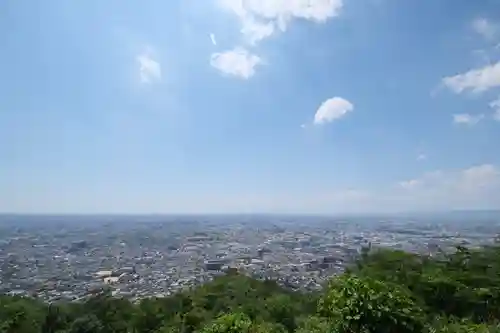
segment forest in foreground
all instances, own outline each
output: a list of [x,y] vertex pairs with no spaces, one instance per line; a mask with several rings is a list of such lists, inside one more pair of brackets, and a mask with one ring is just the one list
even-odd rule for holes
[[35,299],[10,296],[0,296],[0,333],[216,333],[264,333],[311,332],[316,333],[337,332],[341,333],[470,332],[500,332],[500,243],[478,249],[470,249],[458,246],[455,252],[431,257],[387,249],[363,250],[357,262],[346,270],[344,274],[332,278],[322,292],[304,294],[283,289],[272,281],[258,281],[232,271],[205,285],[164,298],[148,298],[135,304],[123,299],[113,298],[107,293],[99,294],[82,303],[67,303],[47,304]]

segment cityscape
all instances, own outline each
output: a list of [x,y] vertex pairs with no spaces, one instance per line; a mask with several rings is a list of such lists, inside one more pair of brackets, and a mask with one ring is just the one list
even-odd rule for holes
[[363,247],[384,247],[432,255],[438,252],[448,251],[459,245],[473,247],[494,242],[500,230],[500,214],[496,212],[458,212],[446,214],[434,214],[414,216],[353,216],[339,217],[256,215],[158,216],[128,216],[0,215],[0,293],[35,297],[48,302],[61,301],[82,301],[102,290],[109,290],[113,296],[126,298],[135,301],[148,297],[166,297],[178,291],[205,283],[231,269],[261,280],[272,279],[284,287],[299,291],[320,290],[329,278],[342,272],[346,266],[354,261]]

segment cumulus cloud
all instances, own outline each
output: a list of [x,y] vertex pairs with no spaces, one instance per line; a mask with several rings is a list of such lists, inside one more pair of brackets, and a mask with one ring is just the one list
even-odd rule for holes
[[288,25],[292,20],[297,18],[319,22],[323,22],[330,18],[337,16],[342,8],[343,4],[343,0],[317,0],[313,1],[295,0],[219,0],[222,7],[230,11],[239,17],[242,24],[242,33],[247,36],[250,42],[256,42],[271,35],[275,31],[275,27],[282,31],[286,30]]
[[261,63],[261,59],[256,55],[249,53],[245,48],[237,48],[225,52],[212,54],[210,63],[215,68],[225,74],[243,79],[247,79],[251,77],[255,74],[255,67]]
[[162,77],[161,65],[158,61],[154,60],[150,54],[145,53],[137,56],[136,60],[139,66],[139,71],[140,81],[145,84],[152,83],[156,81],[161,81]]
[[472,23],[472,29],[477,33],[487,40],[492,40],[496,37],[499,30],[499,26],[496,24],[490,21],[485,18],[476,18]]
[[453,122],[456,124],[474,125],[476,124],[484,118],[483,114],[476,115],[472,115],[467,113],[462,113],[464,114],[454,114],[453,117]]
[[[343,6],[343,0],[227,0],[218,0],[219,5],[224,9],[236,16],[240,22],[241,26],[240,32],[244,37],[244,43],[250,46],[254,46],[262,40],[271,36],[277,31],[286,31],[291,21],[295,19],[300,19],[307,20],[319,23],[324,22],[330,18],[338,16]],[[247,58],[240,52],[232,51],[213,54],[211,63],[224,72],[245,78],[251,77],[254,73],[254,66],[260,62],[260,58],[256,55],[252,55]],[[246,64],[238,67],[246,70],[237,70],[231,69],[216,60],[224,60]],[[237,51],[244,50],[240,46]],[[234,59],[238,57],[238,61]]]
[[340,97],[333,97],[323,102],[317,111],[314,117],[314,124],[319,125],[327,123],[334,121],[343,117],[348,113],[354,110],[353,104],[347,100]]
[[500,87],[500,61],[495,64],[489,65],[482,68],[471,70],[465,73],[443,78],[443,84],[454,92],[457,93],[461,93],[470,90],[474,92],[483,92],[496,87]]

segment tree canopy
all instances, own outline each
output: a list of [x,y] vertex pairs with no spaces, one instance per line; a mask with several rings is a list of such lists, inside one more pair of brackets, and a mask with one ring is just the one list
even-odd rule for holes
[[430,333],[459,332],[500,332],[500,246],[496,245],[477,249],[470,249],[459,246],[455,252],[431,257],[387,249],[365,250],[354,265],[350,266],[344,274],[332,278],[322,293],[303,293],[287,291],[272,281],[260,281],[232,272],[202,286],[164,298],[147,298],[135,303],[112,297],[107,293],[96,295],[82,303],[47,304],[35,299],[12,296],[0,296],[0,333],[227,333],[288,333],[325,333],[329,332],[348,333],[393,333],[426,332]]

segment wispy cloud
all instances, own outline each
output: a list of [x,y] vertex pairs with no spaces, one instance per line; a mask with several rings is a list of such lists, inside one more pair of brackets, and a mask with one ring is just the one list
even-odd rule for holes
[[247,40],[250,44],[254,45],[258,42],[270,36],[274,33],[275,29],[275,24],[272,22],[267,22],[259,21],[254,18],[250,16],[244,19],[242,23],[241,33],[246,36]]
[[427,155],[423,153],[419,153],[421,154],[417,155],[417,161],[423,161],[427,159]]
[[491,164],[483,164],[457,171],[437,171],[424,174],[421,178],[400,182],[399,186],[408,190],[419,190],[447,195],[457,194],[461,195],[476,194],[485,194],[488,189],[500,190],[500,170],[495,166]]
[[418,179],[414,179],[410,180],[404,181],[399,182],[399,186],[404,189],[413,189],[417,187],[421,184],[421,181]]
[[210,38],[213,45],[216,46],[217,44],[217,42],[214,34],[212,33],[210,33]]
[[483,18],[478,18],[473,21],[471,25],[473,30],[482,37],[487,40],[493,40],[497,37],[499,30],[499,25],[488,20],[489,19]]
[[139,71],[140,81],[145,84],[149,84],[154,82],[161,81],[162,75],[161,66],[159,62],[154,59],[149,53],[144,53],[139,55],[138,55],[136,59],[139,66]]
[[256,55],[249,53],[246,49],[240,48],[236,48],[232,50],[220,53],[214,53],[211,58],[210,62],[213,67],[225,74],[243,79],[247,79],[251,77],[255,74],[255,67],[261,63],[261,59]]
[[500,96],[499,98],[495,100],[489,104],[492,109],[494,110],[493,117],[495,120],[500,121]]
[[443,78],[443,84],[454,92],[457,93],[461,93],[468,90],[475,92],[482,92],[500,86],[500,61],[495,64],[486,66],[482,68],[471,70],[467,72],[453,76]]
[[463,113],[461,114],[454,114],[453,117],[453,122],[456,124],[463,124],[471,126],[471,125],[475,125],[481,121],[484,117],[483,113],[478,115],[472,115],[467,113]]
[[333,97],[323,102],[316,112],[313,123],[317,125],[328,123],[334,121],[343,117],[348,113],[353,111],[354,107],[352,103],[345,99],[340,97]]
[[[500,171],[498,167],[492,164],[481,164],[461,169],[451,170],[438,170],[425,173],[417,177],[372,189],[359,189],[347,191],[338,191],[319,197],[316,201],[321,202],[317,205],[317,210],[331,211],[332,210],[359,212],[360,206],[366,212],[387,212],[420,210],[425,211],[460,209],[500,209],[500,203],[497,198],[500,194]],[[301,203],[298,199],[296,206],[300,207]],[[311,206],[316,207],[311,203],[307,203]]]

